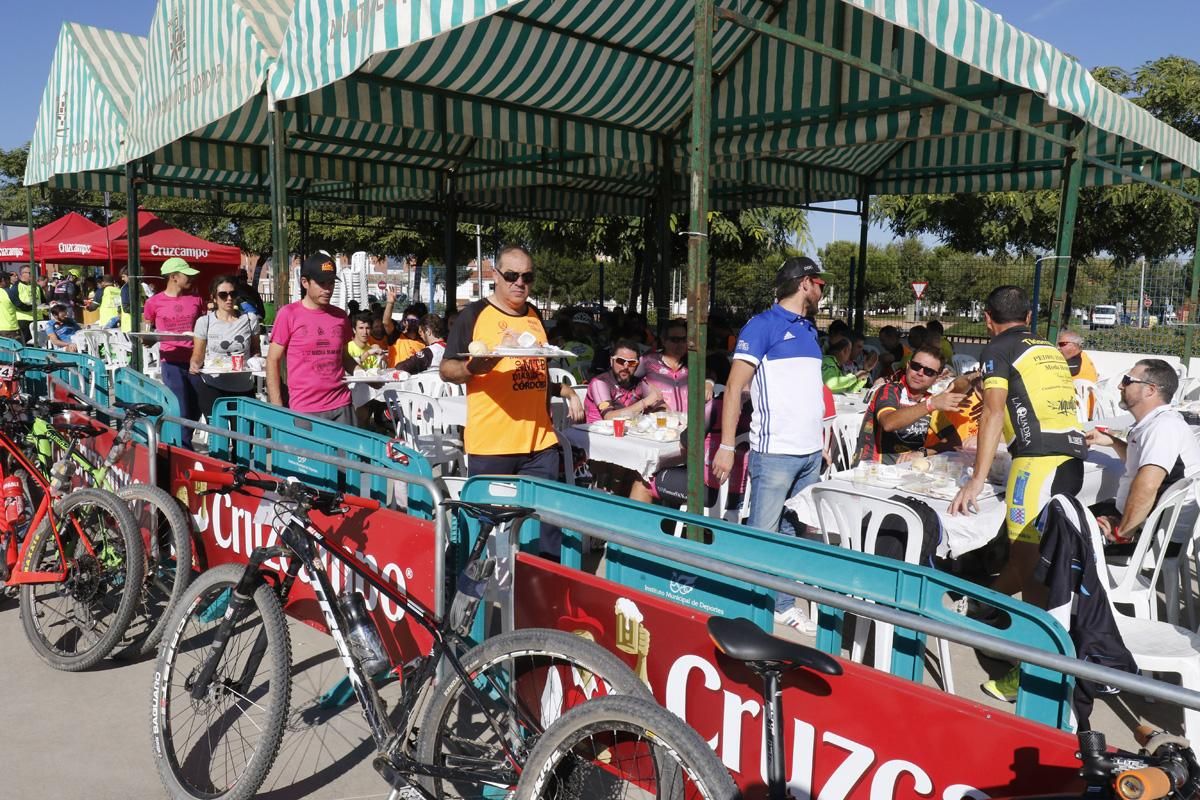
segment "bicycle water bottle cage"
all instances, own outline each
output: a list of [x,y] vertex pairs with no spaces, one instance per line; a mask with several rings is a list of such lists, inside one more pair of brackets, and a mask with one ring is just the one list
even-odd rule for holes
[[843,671],[841,665],[829,655],[810,647],[778,638],[768,634],[752,622],[744,618],[729,619],[713,617],[708,620],[707,626],[711,639],[719,651],[730,658],[751,665],[772,665],[792,669],[801,667],[826,675],[841,675]]

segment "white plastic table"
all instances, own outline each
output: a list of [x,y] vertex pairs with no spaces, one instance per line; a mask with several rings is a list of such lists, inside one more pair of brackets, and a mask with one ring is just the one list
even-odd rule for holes
[[596,430],[585,423],[567,428],[564,433],[571,444],[586,451],[590,460],[614,464],[637,472],[645,478],[649,478],[663,468],[683,463],[683,452],[681,443],[677,439],[670,441],[658,441],[652,438],[628,433],[622,437]]

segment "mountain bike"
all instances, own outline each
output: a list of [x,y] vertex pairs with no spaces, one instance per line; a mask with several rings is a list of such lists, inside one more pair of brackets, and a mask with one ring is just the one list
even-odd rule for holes
[[[163,488],[137,483],[119,484],[116,478],[119,463],[130,450],[136,426],[141,419],[161,415],[164,409],[155,404],[114,401],[114,407],[124,412],[110,448],[103,457],[83,449],[80,442],[102,431],[87,425],[53,424],[53,417],[70,412],[92,416],[95,410],[80,404],[37,399],[20,390],[22,372],[41,368],[18,365],[4,392],[4,418],[32,462],[37,465],[58,495],[85,486],[111,491],[128,504],[141,535],[147,560],[140,601],[122,639],[112,652],[116,658],[131,658],[154,652],[160,639],[168,610],[181,596],[191,578],[194,562],[192,546],[192,526],[184,507]],[[55,369],[76,370],[74,365],[53,365]]]
[[[497,557],[483,554],[489,542],[511,536],[532,509],[453,502],[443,504],[478,520],[481,529],[458,580],[449,612],[442,619],[405,592],[383,581],[339,548],[329,545],[310,517],[312,510],[327,515],[379,508],[378,502],[315,489],[298,481],[251,477],[243,468],[228,472],[197,471],[190,478],[218,492],[253,487],[274,503],[276,545],[255,549],[246,565],[226,565],[206,571],[193,582],[170,617],[155,672],[151,713],[153,749],[160,776],[171,798],[249,799],[261,787],[279,750],[290,700],[290,639],[282,608],[303,569],[372,735],[376,751],[372,764],[399,798],[492,798],[508,796],[517,782],[529,747],[568,702],[571,680],[582,681],[603,694],[651,695],[626,664],[595,643],[561,630],[527,629],[500,634],[469,650],[466,638],[487,587],[497,582]],[[431,652],[395,669],[356,591],[335,594],[318,549],[399,608],[432,638]],[[390,671],[400,673],[402,698],[390,716],[372,678]],[[268,560],[278,560],[281,570],[267,569]]]
[[[530,754],[516,793],[518,800],[584,798],[654,797],[722,799],[739,796],[722,762],[693,729],[663,708],[647,706],[636,698],[599,699],[569,712],[546,731]],[[1080,775],[1087,786],[1081,794],[1062,793],[1024,800],[1079,798],[1090,800],[1194,800],[1200,796],[1200,765],[1186,740],[1144,727],[1135,732],[1140,752],[1108,751],[1104,735],[1097,731],[1079,731]],[[784,672],[800,668],[830,677],[843,673],[839,662],[820,651],[769,635],[749,620],[713,618],[706,623],[711,639],[722,654],[745,665],[762,678],[768,800],[785,800],[790,797],[785,776],[781,681]]]
[[[35,652],[51,666],[73,672],[89,668],[108,655],[120,641],[136,609],[144,577],[145,559],[142,542],[129,507],[111,493],[93,489],[82,489],[60,497],[19,443],[25,429],[6,416],[0,416],[0,483],[3,504],[0,516],[0,580],[5,581],[5,591],[17,591],[23,628]],[[50,372],[58,365],[26,366],[0,365],[0,386],[20,370]],[[67,430],[67,437],[77,436],[77,431]]]

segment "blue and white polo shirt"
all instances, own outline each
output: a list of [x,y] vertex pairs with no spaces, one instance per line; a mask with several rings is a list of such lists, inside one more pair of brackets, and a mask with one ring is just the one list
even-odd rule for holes
[[823,450],[822,420],[824,405],[821,372],[822,354],[818,343],[816,327],[804,318],[776,304],[748,321],[740,332],[733,358],[755,365],[756,371],[750,387],[753,410],[750,432],[751,449],[761,453],[795,455],[805,455]]

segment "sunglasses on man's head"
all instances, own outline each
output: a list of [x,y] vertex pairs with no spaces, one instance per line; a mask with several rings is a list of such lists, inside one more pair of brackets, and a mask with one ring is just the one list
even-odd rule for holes
[[621,357],[613,356],[612,359],[614,363],[623,366],[631,366],[636,367],[639,362],[638,358],[629,359]]
[[535,274],[532,270],[525,272],[518,272],[509,270],[499,273],[506,283],[516,283],[519,279],[526,285],[532,285],[535,279]]
[[914,362],[910,362],[908,367],[915,372],[923,374],[930,377],[934,377],[940,374],[940,370],[936,369]]

